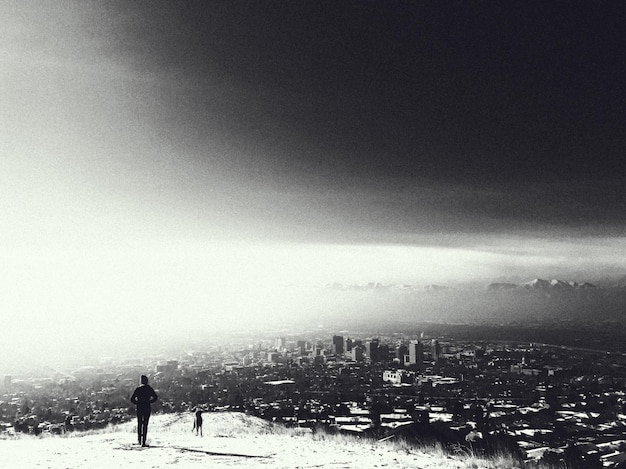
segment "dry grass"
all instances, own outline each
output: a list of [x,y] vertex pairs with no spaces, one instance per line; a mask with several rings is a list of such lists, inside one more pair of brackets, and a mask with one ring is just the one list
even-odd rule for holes
[[[303,444],[308,441],[322,445],[324,449],[330,452],[335,451],[339,454],[347,452],[377,454],[384,458],[396,455],[414,456],[418,458],[425,456],[433,462],[423,468],[436,469],[523,469],[510,455],[500,454],[488,458],[461,447],[455,454],[440,444],[426,444],[407,440],[399,437],[381,441],[358,435],[340,434],[319,430],[314,432],[309,429],[291,428],[265,421],[261,419],[238,413],[212,413],[206,415],[204,432],[205,436],[214,438],[229,437],[243,438],[247,436],[258,438],[264,435],[275,435],[281,438],[301,438]],[[191,433],[193,421],[191,414],[155,415],[150,421],[150,431],[161,435],[170,433],[177,434],[187,430]],[[118,425],[112,425],[102,429],[66,433],[58,436],[44,435],[39,436],[20,434],[10,439],[79,438],[94,435],[101,435],[125,433],[132,434],[137,430],[133,421]],[[541,469],[549,469],[547,465]]]
[[393,451],[407,453],[407,454],[418,453],[427,454],[439,460],[441,469],[519,469],[523,468],[511,456],[503,455],[498,455],[495,457],[487,457],[476,454],[472,451],[467,449],[462,449],[456,453],[452,453],[442,445],[438,443],[425,445],[413,443],[402,439],[396,441],[390,440],[378,443],[391,447]]
[[319,431],[312,436],[315,441],[322,441],[333,446],[360,448],[359,450],[366,450],[374,448],[382,449],[392,454],[421,455],[429,455],[437,460],[437,469],[522,469],[523,467],[511,455],[501,454],[491,457],[486,457],[475,453],[468,449],[462,449],[456,453],[452,453],[440,443],[430,444],[417,443],[403,438],[393,438],[383,441],[378,441],[356,435],[334,434],[323,431]]

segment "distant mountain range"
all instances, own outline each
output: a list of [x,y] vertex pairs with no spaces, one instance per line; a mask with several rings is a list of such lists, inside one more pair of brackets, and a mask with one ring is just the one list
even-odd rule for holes
[[538,278],[525,283],[496,282],[486,285],[473,285],[449,286],[432,284],[424,286],[373,283],[362,285],[331,284],[322,290],[328,294],[319,303],[319,317],[331,317],[337,313],[348,324],[377,324],[394,320],[413,321],[434,321],[446,323],[499,324],[561,323],[566,322],[573,324],[599,324],[605,321],[615,324],[626,323],[626,286],[616,281],[603,281],[595,285],[589,282],[580,283],[558,279],[549,280]]
[[597,288],[595,285],[585,282],[581,284],[577,282],[554,279],[550,281],[538,278],[521,285],[510,283],[493,283],[487,286],[487,290],[504,290],[519,289],[521,288],[529,290],[571,290],[582,289]]
[[[495,282],[487,285],[486,290],[493,291],[524,290],[535,291],[566,291],[596,289],[617,288],[626,287],[626,277],[625,277],[609,284],[598,285],[587,282],[580,283],[573,281],[556,279],[548,280],[538,278],[522,284],[503,282]],[[356,291],[368,291],[401,290],[435,292],[444,292],[458,289],[446,285],[430,284],[425,286],[421,286],[406,284],[385,284],[378,282],[372,282],[365,284],[351,284],[347,285],[336,283],[328,284],[324,288],[335,290]],[[463,288],[463,290],[471,289],[473,288]]]

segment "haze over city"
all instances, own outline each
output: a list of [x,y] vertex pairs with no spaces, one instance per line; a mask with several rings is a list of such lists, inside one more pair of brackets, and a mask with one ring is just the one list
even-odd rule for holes
[[329,284],[484,285],[497,281],[523,283],[539,277],[583,282],[616,281],[626,274],[626,201],[623,8],[617,3],[475,2],[168,2],[5,1],[0,6],[0,280],[0,302],[7,359],[21,360],[36,349],[75,354],[83,347],[115,347],[170,336],[237,328],[293,318],[316,325],[320,312],[340,314],[357,307],[329,301],[316,294]]

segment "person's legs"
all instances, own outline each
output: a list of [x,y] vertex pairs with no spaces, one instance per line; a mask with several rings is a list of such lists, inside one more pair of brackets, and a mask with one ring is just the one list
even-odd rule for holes
[[147,430],[150,413],[142,412],[137,412],[137,421],[138,443],[141,445],[145,446],[147,434]]
[[203,422],[202,415],[199,411],[195,416],[194,421],[194,426],[196,430],[196,435],[200,434],[201,437],[202,435],[202,424]]
[[142,422],[143,418],[141,413],[139,412],[137,412],[137,430],[138,440],[138,444],[141,444],[142,442]]
[[141,442],[142,446],[146,446],[147,431],[150,414],[151,413],[146,413],[143,415],[142,428],[142,440]]

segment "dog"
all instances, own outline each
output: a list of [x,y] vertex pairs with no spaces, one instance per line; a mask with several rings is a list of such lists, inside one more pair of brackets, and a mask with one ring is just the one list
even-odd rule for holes
[[192,431],[196,430],[196,435],[198,435],[202,436],[202,425],[203,421],[202,416],[203,411],[199,409],[195,411],[194,418],[194,422]]

